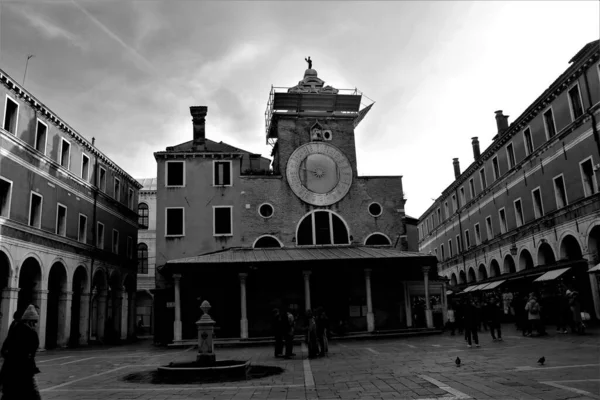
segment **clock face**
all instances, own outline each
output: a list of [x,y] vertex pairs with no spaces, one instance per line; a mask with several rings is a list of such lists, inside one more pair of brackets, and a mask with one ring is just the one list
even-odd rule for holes
[[321,142],[312,142],[301,146],[293,152],[288,161],[286,172],[288,183],[295,194],[301,199],[307,203],[318,206],[326,206],[336,203],[346,195],[350,188],[352,181],[352,169],[350,163],[343,153],[334,146]]

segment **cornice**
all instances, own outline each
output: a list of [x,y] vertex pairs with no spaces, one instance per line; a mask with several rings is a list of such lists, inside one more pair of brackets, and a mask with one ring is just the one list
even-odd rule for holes
[[40,101],[27,91],[0,68],[0,81],[10,90],[17,94],[17,96],[27,101],[33,109],[40,113],[49,121],[62,131],[68,134],[85,148],[92,154],[96,156],[106,164],[126,178],[132,185],[138,189],[142,186],[132,177],[104,154],[95,147],[85,138],[71,127],[54,113]]
[[164,159],[173,158],[207,158],[214,159],[237,158],[242,158],[243,154],[238,153],[222,152],[198,152],[190,150],[191,151],[167,151],[155,152],[154,155],[155,159],[164,158]]

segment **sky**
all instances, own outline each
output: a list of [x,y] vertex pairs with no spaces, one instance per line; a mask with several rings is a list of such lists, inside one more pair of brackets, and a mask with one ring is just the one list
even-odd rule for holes
[[502,109],[512,123],[567,67],[570,59],[583,45],[600,37],[600,3],[596,1],[480,1],[382,2],[236,1],[106,0],[0,0],[0,67],[21,84],[27,55],[31,54],[24,87],[87,139],[96,138],[96,146],[136,179],[156,176],[156,164],[152,153],[192,139],[191,105],[208,105],[206,137],[269,157],[271,148],[265,144],[264,115],[271,86],[292,87],[300,81],[307,66],[303,58],[310,56],[321,80],[338,89],[357,88],[376,103],[355,131],[359,175],[403,175],[407,214],[418,218],[454,179],[452,159],[458,157],[464,171],[473,160],[471,137],[478,136],[483,150],[488,147],[497,131],[494,112]]

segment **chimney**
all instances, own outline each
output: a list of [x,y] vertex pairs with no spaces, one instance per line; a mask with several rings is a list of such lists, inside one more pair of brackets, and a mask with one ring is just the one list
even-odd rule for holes
[[453,158],[453,163],[454,169],[455,179],[458,179],[461,173],[460,170],[459,159],[457,158]]
[[92,137],[92,146],[96,145],[95,144],[95,137]]
[[495,115],[498,131],[498,136],[499,136],[507,130],[509,125],[508,122],[508,116],[503,115],[503,111],[501,110],[497,110],[499,111],[495,111],[496,117]]
[[473,151],[474,159],[477,160],[480,156],[480,149],[479,144],[478,137],[473,137],[472,140]]
[[192,116],[193,128],[193,141],[194,145],[205,145],[205,120],[207,113],[207,106],[190,106],[190,112]]

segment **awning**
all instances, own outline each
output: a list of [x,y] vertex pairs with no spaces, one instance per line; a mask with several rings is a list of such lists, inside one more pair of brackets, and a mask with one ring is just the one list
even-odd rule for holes
[[477,285],[472,285],[474,286],[470,286],[464,289],[462,292],[463,293],[471,292],[476,286],[479,286]]
[[587,271],[589,273],[600,272],[600,263],[598,264],[594,267],[593,267]]
[[446,295],[450,295],[454,293],[452,290],[447,290],[446,293]]
[[495,281],[487,284],[482,288],[479,290],[491,290],[496,288],[506,281],[507,280],[498,280],[500,281]]
[[551,271],[547,272],[541,276],[534,280],[534,282],[549,281],[555,279],[571,268],[569,266],[568,268],[564,268]]

